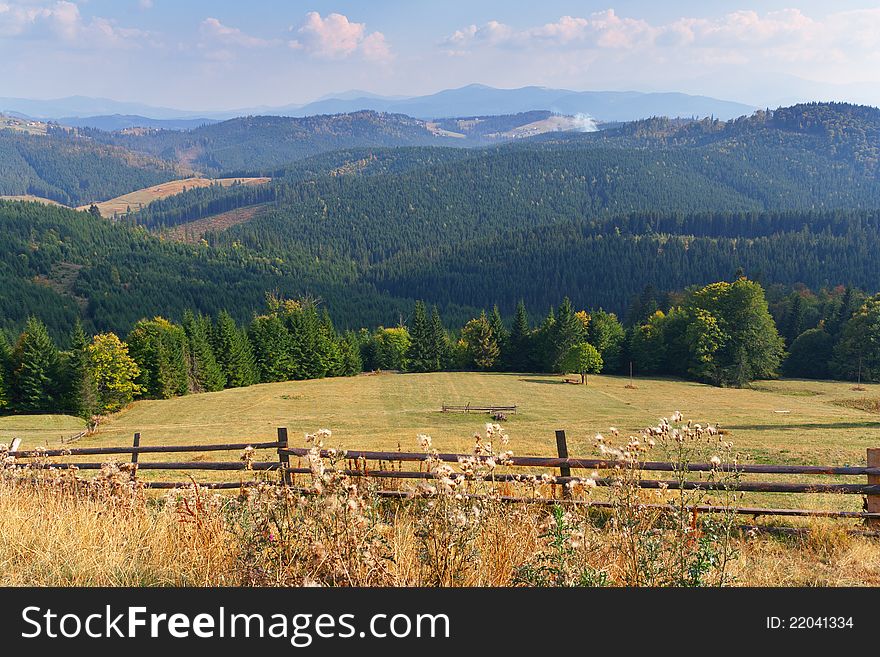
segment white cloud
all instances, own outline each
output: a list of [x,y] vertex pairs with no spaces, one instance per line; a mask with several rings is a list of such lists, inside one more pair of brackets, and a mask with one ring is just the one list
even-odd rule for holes
[[718,18],[682,17],[666,24],[652,24],[642,19],[619,16],[612,8],[586,17],[563,16],[556,22],[517,30],[496,21],[491,21],[482,26],[471,25],[455,32],[443,40],[440,45],[453,55],[494,47],[523,49],[604,50],[687,49],[711,52],[719,59],[748,61],[761,57],[778,57],[787,61],[821,61],[847,53],[852,57],[864,54],[876,55],[880,45],[880,8],[832,13],[821,19],[810,18],[797,8],[761,13],[750,10],[734,11]]
[[154,5],[154,4],[153,0],[139,0],[138,4],[140,8],[145,10],[152,9]]
[[0,2],[0,37],[15,38],[50,39],[70,46],[85,47],[122,47],[137,46],[147,33],[137,29],[120,27],[114,22],[108,19],[97,17],[87,22],[80,13],[78,5],[66,0],[61,0],[48,4],[40,3]]
[[288,42],[291,48],[302,51],[313,57],[334,60],[342,59],[359,54],[368,60],[385,61],[392,57],[390,47],[384,35],[380,32],[367,33],[365,24],[352,22],[344,15],[336,13],[328,14],[325,18],[315,11],[308,13],[303,23],[297,28],[291,28],[296,34],[296,38]]
[[201,22],[200,29],[200,33],[205,40],[229,46],[237,46],[247,48],[258,48],[273,45],[272,41],[251,36],[236,28],[230,27],[225,25],[215,18],[210,17]]

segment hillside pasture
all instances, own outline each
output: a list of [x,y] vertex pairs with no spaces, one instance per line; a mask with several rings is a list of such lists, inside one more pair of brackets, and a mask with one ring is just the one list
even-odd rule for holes
[[47,205],[62,206],[62,204],[47,198],[27,194],[25,195],[0,195],[0,200],[7,201],[14,201],[35,202]]
[[[322,428],[332,429],[334,445],[347,448],[414,451],[417,433],[429,434],[440,451],[466,451],[472,446],[472,435],[491,419],[482,413],[441,413],[442,403],[518,405],[518,410],[503,424],[511,437],[511,448],[519,455],[555,455],[554,429],[566,429],[571,455],[594,454],[593,436],[614,426],[624,433],[637,431],[678,410],[695,422],[718,424],[742,455],[753,462],[839,465],[864,463],[866,447],[880,447],[880,414],[862,408],[873,408],[870,401],[880,397],[880,384],[866,385],[861,392],[846,382],[795,380],[764,381],[743,389],[720,388],[676,379],[636,378],[634,388],[627,388],[628,378],[612,376],[589,376],[587,386],[565,384],[562,375],[447,372],[426,374],[377,373],[355,377],[276,383],[168,399],[139,401],[104,422],[97,435],[82,441],[81,445],[127,445],[137,430],[146,444],[193,444],[222,441],[273,440],[277,426],[288,427],[293,445],[301,442],[302,434]],[[0,420],[0,435],[46,436],[40,418],[10,416]]]
[[[627,388],[627,377],[590,376],[588,386],[565,384],[562,376],[531,374],[457,373],[410,374],[382,373],[346,378],[276,383],[157,401],[140,401],[103,422],[97,434],[78,441],[77,446],[130,446],[133,433],[140,432],[143,445],[273,442],[278,427],[288,427],[291,446],[304,446],[303,435],[325,427],[334,433],[328,445],[345,449],[419,451],[415,437],[422,433],[432,436],[435,449],[446,452],[470,452],[474,437],[491,418],[486,413],[442,413],[442,404],[516,405],[518,410],[503,423],[515,455],[556,456],[554,430],[566,429],[571,456],[597,456],[593,437],[616,426],[625,437],[678,410],[694,422],[719,424],[740,462],[807,465],[864,465],[867,447],[880,447],[880,418],[873,400],[880,398],[880,385],[866,385],[862,391],[845,382],[794,380],[764,381],[744,389],[726,389],[673,379],[635,379],[635,388]],[[80,420],[7,416],[0,423],[0,441],[22,436],[25,446],[58,445],[61,435],[71,435],[82,429]],[[744,505],[842,510],[859,510],[862,501],[859,495],[748,493]],[[751,475],[744,479],[766,481],[864,483],[863,478]],[[213,452],[195,455],[149,455],[149,460],[237,460],[238,453]],[[193,473],[201,480],[237,480],[238,473]],[[142,471],[145,479],[172,480],[180,475],[155,471]],[[257,460],[276,460],[275,453],[257,454]],[[667,460],[663,454],[652,453],[650,460]]]
[[[151,202],[179,194],[187,190],[200,187],[207,187],[218,183],[224,186],[231,186],[237,182],[246,185],[259,185],[268,183],[271,179],[266,177],[244,178],[223,178],[215,179],[199,177],[174,180],[133,192],[96,204],[103,216],[109,218],[125,214],[130,210],[135,211],[150,204]],[[79,210],[87,210],[90,206],[81,206]]]

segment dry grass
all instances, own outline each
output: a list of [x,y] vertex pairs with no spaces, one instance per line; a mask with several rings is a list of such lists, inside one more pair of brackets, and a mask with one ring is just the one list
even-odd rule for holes
[[[132,192],[97,204],[102,216],[110,218],[124,214],[130,209],[134,211],[146,206],[153,201],[163,199],[193,188],[206,187],[219,183],[224,186],[229,186],[236,182],[248,185],[258,185],[268,183],[270,178],[235,178],[213,179],[196,177],[176,180]],[[81,206],[79,210],[87,210],[90,206]]]
[[[107,500],[60,494],[52,489],[24,489],[0,482],[0,586],[230,586],[247,584],[247,572],[242,566],[240,542],[235,538],[242,528],[231,527],[220,513],[208,512],[201,514],[202,526],[186,521],[173,507],[149,501],[132,505]],[[810,538],[741,537],[734,542],[741,555],[732,565],[733,586],[880,586],[880,540],[854,537],[836,531],[826,523],[816,522]],[[477,559],[470,561],[454,582],[458,586],[511,586],[516,568],[529,561],[545,545],[539,535],[546,520],[545,510],[512,505],[501,509],[486,521],[476,540]],[[408,586],[425,584],[424,565],[415,533],[417,518],[403,507],[394,510],[388,540],[393,561],[387,586]],[[593,548],[588,558],[595,568],[615,571],[614,553]]]
[[217,523],[210,532],[200,532],[192,525],[180,522],[171,511],[145,502],[129,505],[112,500],[60,492],[55,486],[30,488],[3,482],[0,486],[0,586],[195,586],[231,584],[229,565],[230,554],[225,533]]

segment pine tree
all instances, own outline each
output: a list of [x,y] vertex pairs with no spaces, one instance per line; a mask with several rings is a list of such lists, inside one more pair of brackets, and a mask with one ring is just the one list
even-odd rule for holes
[[432,334],[424,303],[421,301],[417,301],[414,308],[413,317],[409,331],[411,341],[407,356],[409,370],[415,372],[427,372],[436,371],[439,367]]
[[232,388],[249,386],[256,382],[256,367],[251,345],[245,333],[239,329],[234,320],[228,312],[224,310],[218,316],[215,334],[214,350],[219,365],[225,376],[227,387]]
[[211,392],[223,390],[225,386],[225,376],[216,359],[211,342],[211,334],[212,328],[210,319],[200,313],[196,315],[188,309],[184,314],[183,327],[187,337],[190,386],[193,392]]
[[12,355],[12,396],[15,409],[21,412],[46,412],[57,411],[63,401],[60,397],[60,355],[56,346],[50,337],[44,324],[35,317],[29,317],[24,331],[20,336]]

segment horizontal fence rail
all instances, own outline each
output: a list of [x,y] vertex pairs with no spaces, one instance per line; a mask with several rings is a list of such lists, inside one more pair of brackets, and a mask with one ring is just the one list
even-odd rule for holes
[[[843,483],[811,482],[807,483],[742,481],[732,483],[698,480],[639,479],[635,483],[641,488],[658,490],[733,490],[741,492],[797,494],[824,493],[865,496],[863,511],[742,507],[695,505],[686,508],[696,513],[733,513],[750,516],[809,517],[862,519],[872,528],[880,528],[880,449],[868,449],[866,466],[785,465],[773,464],[687,464],[684,469],[680,464],[654,461],[640,462],[632,466],[605,459],[569,457],[564,431],[556,431],[557,457],[514,456],[499,464],[506,470],[513,468],[550,468],[558,471],[559,475],[507,472],[471,475],[460,473],[452,475],[470,481],[561,486],[563,498],[501,496],[493,498],[507,503],[560,504],[612,509],[614,502],[571,499],[570,484],[590,481],[601,487],[614,485],[615,477],[602,476],[586,478],[571,475],[572,469],[604,471],[630,466],[640,472],[734,472],[738,474],[867,477],[867,483]],[[91,447],[19,450],[16,441],[9,453],[15,467],[99,470],[108,464],[99,462],[47,461],[41,459],[64,457],[131,455],[131,464],[120,464],[129,467],[134,482],[138,471],[229,471],[280,472],[279,484],[294,487],[293,475],[308,475],[312,471],[308,467],[291,466],[291,456],[300,459],[310,455],[311,449],[289,447],[287,429],[280,428],[275,442],[223,443],[199,445],[140,445],[140,434],[135,434],[132,447]],[[348,463],[349,468],[327,468],[325,472],[339,472],[351,477],[383,480],[420,481],[435,479],[436,474],[423,470],[384,469],[383,464],[423,463],[427,457],[426,453],[356,450],[319,450],[322,457]],[[234,461],[139,461],[140,454],[177,454],[247,450],[276,450],[277,461],[257,461],[250,459]],[[169,490],[190,486],[195,481],[183,482],[137,480],[138,484],[148,489]],[[198,482],[207,489],[230,490],[257,485],[260,481]],[[452,453],[439,453],[430,455],[441,462],[456,463],[465,459],[486,461],[491,457]],[[377,496],[395,499],[411,499],[425,493],[403,490],[378,490]],[[670,504],[646,504],[645,508],[670,509]],[[380,466],[374,469],[367,466],[371,462]],[[310,489],[294,488],[305,493]]]
[[490,413],[495,412],[510,412],[516,415],[517,409],[517,405],[454,405],[442,404],[442,412],[486,412]]
[[16,458],[31,458],[69,456],[129,454],[206,452],[217,451],[241,451],[248,448],[259,449],[276,449],[286,444],[274,442],[253,443],[210,444],[206,445],[110,447],[80,448],[19,451],[12,452]]
[[[715,466],[707,464],[687,464],[687,471],[694,472],[720,471],[761,474],[804,474],[827,475],[880,475],[880,467],[872,467],[744,464]],[[505,461],[511,466],[526,467],[573,468],[597,470],[618,468],[619,463],[605,459],[514,456]],[[345,458],[371,461],[416,462],[425,461],[426,453],[352,450],[345,450]],[[666,462],[638,462],[638,469],[646,471],[661,471],[674,472],[681,467],[677,464]],[[439,453],[434,456],[441,461],[455,463],[464,458],[473,459],[472,455],[452,453]],[[303,448],[289,448],[282,450],[289,455],[304,457],[311,450]],[[329,450],[321,450],[321,456],[326,457],[332,456],[333,452]],[[477,457],[485,462],[489,457]]]

